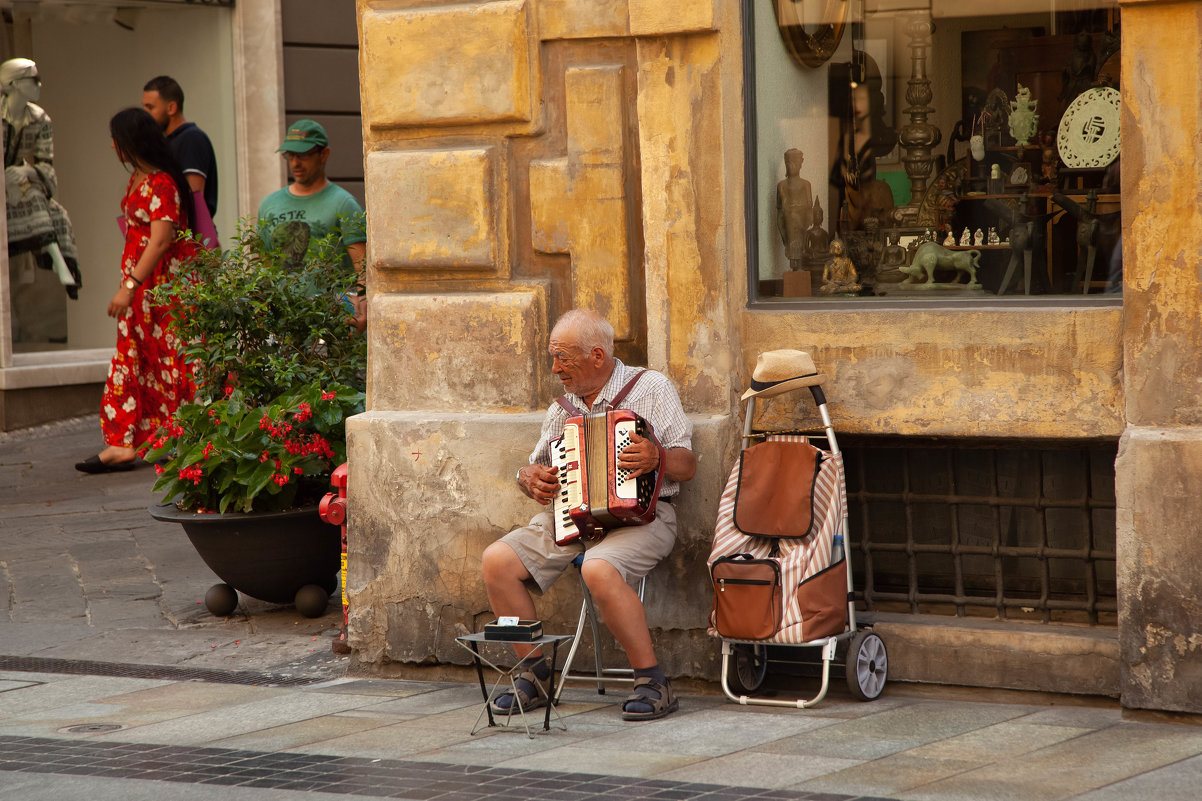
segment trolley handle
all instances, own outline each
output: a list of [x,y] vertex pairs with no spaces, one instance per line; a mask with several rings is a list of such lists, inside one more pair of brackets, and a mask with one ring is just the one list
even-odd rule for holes
[[823,391],[821,385],[811,385],[809,389],[817,406],[822,406],[827,402]]

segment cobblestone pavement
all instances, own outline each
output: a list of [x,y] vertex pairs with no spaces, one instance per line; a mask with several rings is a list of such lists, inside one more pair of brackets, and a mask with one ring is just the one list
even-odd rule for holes
[[300,801],[330,797],[437,799],[606,799],[790,799],[938,801],[1129,801],[1133,799],[1195,800],[1202,777],[1202,729],[1197,718],[1125,712],[1110,700],[890,684],[877,702],[857,703],[838,688],[814,710],[739,707],[708,687],[682,697],[681,711],[657,722],[623,723],[614,696],[570,688],[558,710],[564,727],[526,737],[523,729],[486,728],[472,736],[483,707],[476,683],[403,681],[347,675],[347,660],[330,653],[340,611],[310,621],[289,608],[246,599],[234,617],[216,620],[203,609],[202,596],[215,579],[176,526],[150,519],[152,469],[91,477],[74,472],[73,463],[99,450],[98,424],[85,419],[0,436],[0,757],[0,797],[25,801],[207,799],[220,784],[220,798],[235,801]]

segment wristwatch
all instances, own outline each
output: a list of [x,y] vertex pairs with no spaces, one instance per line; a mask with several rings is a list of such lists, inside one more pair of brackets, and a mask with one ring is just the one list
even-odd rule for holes
[[123,287],[132,291],[136,290],[138,284],[131,278],[126,278],[122,283]]

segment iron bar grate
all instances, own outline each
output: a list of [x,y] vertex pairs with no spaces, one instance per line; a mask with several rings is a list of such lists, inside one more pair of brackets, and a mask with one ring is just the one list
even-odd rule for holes
[[843,448],[848,469],[850,544],[854,549],[857,596],[868,610],[995,616],[999,618],[1114,625],[1116,610],[1114,464],[1115,444],[1079,443],[1063,446],[979,446],[866,438],[844,438]]

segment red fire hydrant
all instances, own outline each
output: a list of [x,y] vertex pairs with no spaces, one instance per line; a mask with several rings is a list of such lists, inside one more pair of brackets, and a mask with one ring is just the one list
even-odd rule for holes
[[347,639],[348,617],[347,584],[347,501],[348,465],[344,463],[334,470],[331,476],[331,485],[337,492],[326,493],[319,505],[319,514],[322,520],[329,524],[341,526],[341,586],[343,617],[343,623],[339,638],[331,645],[334,653],[347,654],[351,651]]

